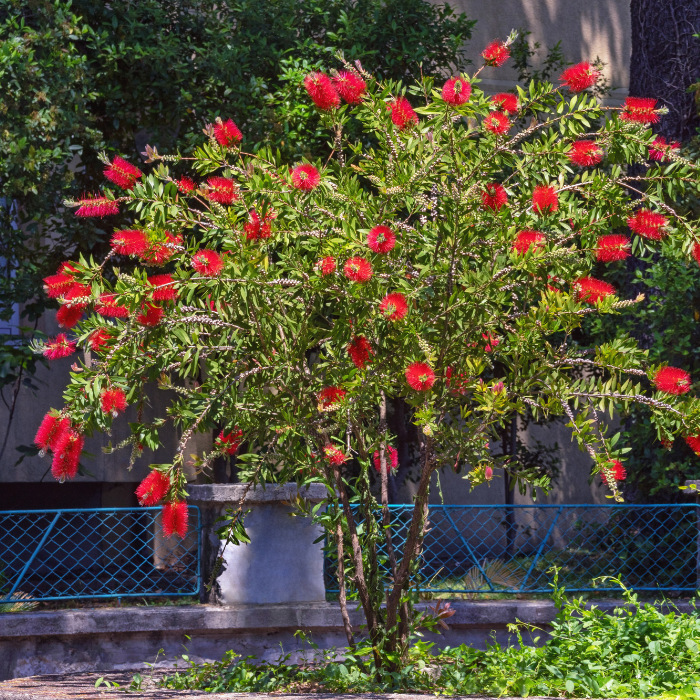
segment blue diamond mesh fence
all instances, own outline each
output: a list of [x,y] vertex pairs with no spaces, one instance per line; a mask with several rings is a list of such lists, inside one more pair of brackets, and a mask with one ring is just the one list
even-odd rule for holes
[[64,599],[152,596],[190,596],[199,593],[201,581],[200,555],[201,535],[200,514],[197,506],[188,506],[188,530],[184,539],[174,536],[168,539],[163,535],[160,508],[78,509],[42,511],[0,511],[0,609],[17,601],[44,601]]
[[[413,583],[421,591],[428,593],[452,593],[475,599],[484,594],[529,594],[552,593],[553,567],[558,567],[560,584],[570,592],[619,591],[617,584],[602,577],[618,575],[626,586],[641,591],[694,591],[700,588],[700,509],[694,504],[644,505],[430,506],[427,531]],[[402,554],[413,510],[413,506],[391,505],[392,538],[399,560]],[[326,561],[326,586],[329,593],[338,591],[334,560],[330,551]],[[378,558],[386,583],[391,584],[386,547],[379,546]]]

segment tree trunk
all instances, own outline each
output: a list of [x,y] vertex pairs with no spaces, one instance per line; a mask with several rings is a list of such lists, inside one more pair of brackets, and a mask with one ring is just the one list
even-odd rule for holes
[[700,40],[692,35],[700,32],[700,0],[631,0],[632,47],[629,94],[636,97],[651,97],[659,100],[659,106],[663,105],[669,109],[669,113],[662,117],[655,130],[669,140],[687,140],[695,135],[695,130],[700,124],[693,94],[686,89],[700,78]]

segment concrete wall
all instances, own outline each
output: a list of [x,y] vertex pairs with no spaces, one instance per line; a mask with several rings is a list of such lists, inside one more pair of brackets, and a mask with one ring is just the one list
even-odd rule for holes
[[[482,64],[480,53],[487,44],[496,38],[505,39],[512,29],[526,29],[532,32],[529,41],[541,43],[540,58],[546,56],[546,48],[561,40],[566,59],[574,63],[599,57],[606,63],[605,74],[613,86],[618,88],[610,101],[618,102],[626,96],[629,83],[629,64],[631,53],[631,33],[630,0],[587,0],[581,3],[570,0],[448,0],[451,6],[478,21],[465,53],[478,66]],[[510,62],[501,68],[487,68],[482,73],[482,87],[489,92],[509,90],[516,84],[517,75]]]

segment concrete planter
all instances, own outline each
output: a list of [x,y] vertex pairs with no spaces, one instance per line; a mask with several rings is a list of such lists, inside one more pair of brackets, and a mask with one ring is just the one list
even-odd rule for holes
[[[251,542],[237,546],[229,545],[224,552],[224,565],[209,593],[204,588],[201,595],[202,601],[223,605],[292,603],[325,601],[325,589],[323,575],[323,541],[313,543],[323,535],[323,530],[308,518],[291,516],[292,508],[287,504],[299,494],[310,501],[321,502],[326,498],[326,488],[318,484],[298,491],[296,483],[253,488],[245,495],[244,508],[251,511],[245,518],[245,527]],[[188,502],[200,507],[202,514],[203,570],[205,586],[209,583],[215,562],[224,546],[216,537],[214,521],[229,508],[237,506],[245,491],[246,484],[188,485]]]

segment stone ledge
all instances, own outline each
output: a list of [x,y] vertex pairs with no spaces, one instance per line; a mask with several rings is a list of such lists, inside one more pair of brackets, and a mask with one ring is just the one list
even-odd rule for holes
[[264,488],[258,485],[245,494],[247,484],[191,484],[187,486],[188,496],[188,502],[196,504],[203,503],[238,503],[245,493],[244,503],[267,503],[293,500],[299,495],[311,501],[323,501],[327,496],[327,489],[321,484],[312,484],[300,490],[294,482],[276,485],[268,485]]

